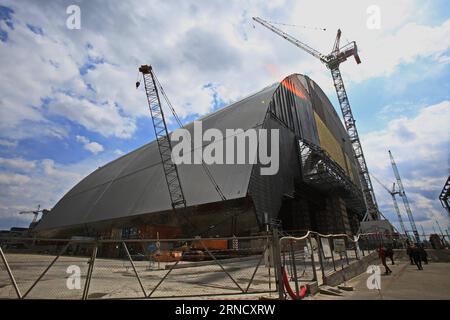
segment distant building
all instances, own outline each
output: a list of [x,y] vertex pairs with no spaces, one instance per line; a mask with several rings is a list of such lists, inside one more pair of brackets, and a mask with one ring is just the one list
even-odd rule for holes
[[[260,175],[261,164],[212,164],[207,167],[228,200],[222,201],[209,180],[201,164],[184,164],[177,166],[188,207],[183,217],[174,216],[156,142],[151,142],[117,159],[93,172],[71,189],[40,222],[34,229],[42,236],[94,236],[108,238],[123,238],[156,237],[156,231],[163,238],[189,234],[208,236],[248,235],[264,230],[266,223],[273,219],[281,220],[283,230],[315,230],[325,233],[355,233],[366,210],[351,143],[339,117],[329,100],[319,86],[305,75],[293,74],[283,80],[231,105],[201,118],[203,129],[216,128],[224,134],[226,142],[235,137],[225,136],[225,129],[279,129],[279,172],[274,175]],[[184,219],[188,219],[194,227],[188,231]],[[193,123],[185,126],[192,133]]]

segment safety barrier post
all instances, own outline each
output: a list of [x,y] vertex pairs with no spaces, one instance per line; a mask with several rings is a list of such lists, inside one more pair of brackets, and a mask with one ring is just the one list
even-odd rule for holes
[[357,251],[358,247],[358,241],[353,241],[354,248],[355,254],[355,256],[356,260],[360,260],[359,254],[358,253],[358,249]]
[[293,269],[293,273],[295,281],[296,296],[298,297],[299,295],[299,288],[297,275],[297,271],[295,258],[295,254],[294,249],[292,243],[292,241],[290,241],[291,257]]
[[[362,256],[365,257],[364,246],[365,245],[359,242],[360,240],[361,238],[362,240],[361,236],[358,238],[358,243],[362,253]],[[362,242],[364,241],[360,241]]]
[[98,245],[99,244],[95,243],[90,261],[89,262],[88,272],[87,275],[83,292],[82,300],[87,300],[88,296],[91,279],[97,254],[98,246]]
[[319,261],[321,269],[322,276],[322,280],[325,285],[326,279],[325,274],[323,261],[322,256],[322,248],[320,239],[320,235],[317,234],[316,241],[317,239],[318,253]]
[[282,276],[281,259],[281,255],[278,230],[275,226],[273,229],[273,239],[272,237],[273,244],[272,249],[273,247],[273,258],[275,269],[276,278],[279,297],[280,300],[284,300],[284,289]]
[[317,281],[317,274],[315,264],[314,252],[311,238],[311,234],[309,234],[308,239],[310,244],[311,252],[311,259],[313,274],[313,281]]
[[331,246],[331,243],[329,243],[330,247],[331,255],[333,266],[334,271],[336,271],[336,268],[334,256],[334,247]]
[[[345,256],[347,265],[349,265],[348,250],[347,251],[348,245],[346,245],[345,250]],[[345,240],[347,240],[344,236],[343,241],[344,239],[344,243],[348,243],[350,242]]]

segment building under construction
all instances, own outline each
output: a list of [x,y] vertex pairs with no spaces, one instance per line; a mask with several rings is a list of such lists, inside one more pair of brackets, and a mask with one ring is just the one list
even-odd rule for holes
[[[273,175],[261,175],[260,169],[263,164],[216,164],[206,165],[209,172],[223,193],[224,198],[219,197],[202,164],[182,164],[177,166],[187,206],[182,215],[173,212],[156,140],[109,163],[93,172],[72,188],[38,224],[34,229],[41,236],[51,237],[90,236],[108,238],[155,238],[158,231],[160,238],[170,238],[185,235],[217,236],[248,235],[264,230],[267,224],[275,220],[280,221],[284,230],[314,230],[324,233],[355,233],[366,210],[351,143],[339,117],[329,100],[319,86],[306,75],[293,74],[283,80],[231,105],[201,118],[203,129],[216,128],[224,134],[226,140],[236,138],[225,134],[225,129],[279,129],[279,171]],[[184,127],[193,132],[193,123]]]

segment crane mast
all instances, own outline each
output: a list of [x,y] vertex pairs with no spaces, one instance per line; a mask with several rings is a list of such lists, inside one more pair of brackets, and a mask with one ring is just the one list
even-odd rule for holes
[[398,189],[399,194],[403,201],[404,206],[408,216],[416,242],[420,242],[420,237],[418,232],[416,226],[408,200],[403,186],[399,172],[394,159],[390,150],[388,150],[391,162],[392,167],[397,181]]
[[395,191],[395,184],[394,182],[392,192],[390,192],[395,210],[396,211],[400,226],[401,226],[402,232],[406,235],[404,236],[408,237],[408,235],[402,218],[400,212],[398,204],[395,195],[398,194],[398,191]]
[[398,220],[403,233],[407,238],[408,236],[405,226],[404,225],[404,224],[396,198],[396,195],[400,193],[395,189],[395,182],[393,183],[392,190],[391,190],[380,181],[377,177],[372,174],[372,176],[379,184],[381,186],[391,195],[393,203],[394,208],[397,215]]
[[[166,122],[161,102],[160,95],[163,97],[179,126],[183,127],[181,122],[151,66],[147,65],[143,65],[139,68],[139,72],[142,73],[146,95],[155,133],[155,135],[168,189],[172,207],[175,213],[179,210],[186,210],[186,201],[182,187],[180,178],[176,164],[172,160],[172,147]],[[226,201],[227,199],[208,168],[202,158],[202,168],[222,201]],[[188,218],[183,215],[182,216],[192,232],[194,227]],[[140,82],[136,81],[136,88],[140,87]],[[234,222],[237,217],[234,216],[232,218]]]
[[361,63],[357,49],[356,42],[354,41],[340,48],[340,44],[341,30],[338,30],[332,52],[328,55],[323,54],[291,36],[264,20],[258,17],[253,17],[254,20],[313,56],[317,58],[330,69],[341,110],[344,121],[344,124],[350,139],[358,165],[358,171],[367,210],[364,220],[368,219],[372,220],[376,220],[380,219],[380,214],[366,162],[353,115],[345,88],[343,79],[338,66],[349,57],[353,56],[358,64]]

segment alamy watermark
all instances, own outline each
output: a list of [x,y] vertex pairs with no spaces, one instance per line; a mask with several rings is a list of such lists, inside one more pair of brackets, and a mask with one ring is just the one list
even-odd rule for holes
[[[193,138],[189,130],[181,128],[174,131],[171,136],[172,146],[172,161],[176,164],[202,164],[203,161],[206,165],[217,164],[261,164],[260,175],[274,175],[278,173],[279,167],[279,129],[248,129],[244,131],[243,129],[225,129],[225,136],[220,129],[212,128],[208,129],[203,132],[202,121],[194,121],[193,126]],[[207,143],[205,147],[202,144]]]
[[67,277],[66,283],[66,287],[70,290],[80,290],[81,288],[81,270],[79,266],[75,265],[71,265],[67,267],[66,272],[66,273],[70,275]]
[[381,290],[381,271],[379,266],[375,265],[371,265],[367,267],[366,273],[370,274],[366,282],[367,288],[370,290]]
[[76,29],[77,30],[81,29],[81,10],[79,6],[77,5],[69,5],[66,9],[66,14],[70,15],[66,18],[66,26],[67,28],[72,30]]
[[366,13],[369,15],[366,21],[366,25],[368,29],[372,30],[376,30],[381,29],[381,10],[379,6],[377,5],[371,5],[366,9]]

